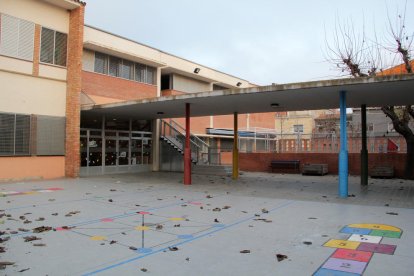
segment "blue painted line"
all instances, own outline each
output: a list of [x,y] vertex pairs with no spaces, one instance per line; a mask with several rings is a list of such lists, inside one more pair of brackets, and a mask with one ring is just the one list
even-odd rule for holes
[[[177,243],[154,251],[149,253],[132,258],[126,260],[106,267],[87,273],[82,275],[85,276],[93,275],[115,268],[137,260],[162,252],[166,250],[170,247],[178,246],[183,245],[210,235],[228,228],[238,225],[256,218],[256,216],[250,216],[240,220],[224,226],[220,228],[207,232],[203,234],[190,239],[185,240]],[[273,212],[273,211],[281,209],[290,205],[296,201],[288,201],[288,202],[280,205],[274,208],[269,210],[269,212]]]
[[[67,203],[71,203],[75,202],[84,201],[88,199],[78,199],[76,200],[71,200],[65,201],[55,202],[40,204],[35,204],[34,203],[35,207],[40,207],[44,206],[60,204]],[[5,209],[3,210],[8,211],[23,209],[28,208],[33,208],[33,204],[31,205],[29,205],[16,207]]]
[[357,228],[345,226],[340,231],[340,233],[353,234],[368,235],[370,234],[372,230],[371,229],[361,228]]

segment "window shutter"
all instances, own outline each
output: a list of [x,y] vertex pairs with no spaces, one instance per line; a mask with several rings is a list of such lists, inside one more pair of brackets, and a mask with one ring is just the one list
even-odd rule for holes
[[30,115],[24,115],[16,114],[15,129],[15,155],[26,155],[30,154],[29,147],[30,149]]
[[18,44],[19,40],[18,35],[19,26],[18,19],[14,17],[2,14],[1,17],[2,20],[1,25],[1,54],[14,57],[18,57]]
[[65,117],[55,117],[51,116],[37,115],[36,138],[36,143],[37,155],[64,155],[65,151]]
[[53,60],[55,60],[54,64],[62,66],[66,66],[67,48],[67,34],[56,32],[55,39],[55,56],[54,54],[55,59]]
[[33,61],[34,41],[34,30],[35,28],[34,23],[29,22],[24,20],[19,20],[19,32],[18,53],[18,57],[24,59],[28,60]]
[[54,40],[54,31],[43,27],[42,29],[41,40],[41,46],[40,61],[42,62],[49,63],[53,64],[54,58],[53,60]]
[[14,114],[10,114],[0,113],[0,155],[13,155],[14,153],[14,134],[15,116]]

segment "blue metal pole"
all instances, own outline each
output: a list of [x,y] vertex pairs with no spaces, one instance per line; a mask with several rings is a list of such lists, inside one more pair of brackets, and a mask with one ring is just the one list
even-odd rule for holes
[[346,91],[340,91],[340,142],[341,148],[340,146],[339,161],[339,196],[342,198],[348,198],[348,152],[347,137],[346,114]]

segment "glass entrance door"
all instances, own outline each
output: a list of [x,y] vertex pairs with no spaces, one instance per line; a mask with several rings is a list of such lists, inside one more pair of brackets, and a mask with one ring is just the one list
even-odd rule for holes
[[118,165],[129,165],[129,140],[123,139],[119,139],[118,141],[117,139],[118,153]]

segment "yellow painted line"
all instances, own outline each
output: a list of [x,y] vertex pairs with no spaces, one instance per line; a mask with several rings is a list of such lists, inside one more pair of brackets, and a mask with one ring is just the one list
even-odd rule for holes
[[360,242],[344,240],[338,240],[332,239],[330,240],[324,244],[325,247],[342,248],[346,249],[350,249],[354,250],[357,249],[360,244]]
[[98,241],[105,240],[108,238],[104,236],[94,236],[90,237],[91,240]]
[[26,195],[38,194],[38,192],[36,191],[28,191],[23,193]]
[[169,220],[174,221],[180,221],[184,220],[184,218],[174,217],[173,218],[169,218]]
[[379,230],[385,230],[392,231],[401,232],[401,229],[390,225],[380,224],[351,224],[347,226],[349,227],[358,228],[372,229]]
[[135,229],[141,231],[145,231],[151,229],[147,226],[138,226],[136,227],[135,228]]

